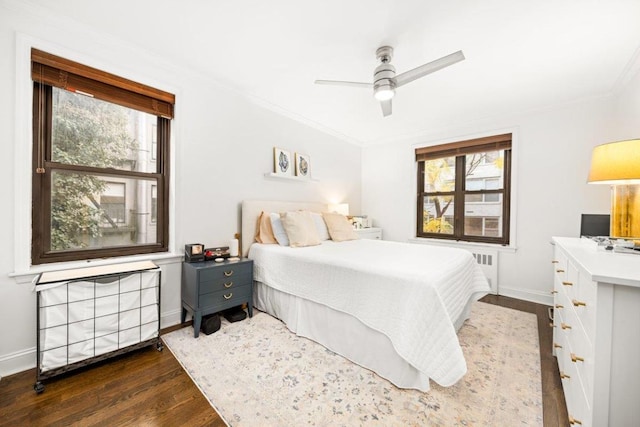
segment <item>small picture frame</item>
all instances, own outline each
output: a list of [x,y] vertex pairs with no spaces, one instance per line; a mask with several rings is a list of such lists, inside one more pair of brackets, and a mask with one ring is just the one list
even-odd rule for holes
[[277,175],[291,176],[292,174],[293,165],[291,160],[291,156],[289,151],[276,147],[274,147],[274,173]]
[[295,152],[295,173],[297,177],[304,178],[311,178],[310,169],[310,158],[308,155]]

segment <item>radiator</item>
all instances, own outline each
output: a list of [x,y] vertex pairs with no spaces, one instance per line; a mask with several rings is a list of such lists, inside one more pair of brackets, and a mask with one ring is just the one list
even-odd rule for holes
[[488,280],[491,288],[492,293],[497,294],[498,292],[498,251],[489,249],[469,249],[484,273]]

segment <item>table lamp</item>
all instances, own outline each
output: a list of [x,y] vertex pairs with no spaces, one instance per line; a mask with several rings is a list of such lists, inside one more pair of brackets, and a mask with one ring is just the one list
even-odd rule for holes
[[588,182],[594,184],[611,184],[611,216],[610,237],[629,239],[640,239],[640,139],[635,139],[604,144],[597,146],[593,149]]
[[343,203],[339,204],[330,204],[329,206],[329,210],[330,212],[334,212],[347,216],[349,215],[349,204],[347,203]]

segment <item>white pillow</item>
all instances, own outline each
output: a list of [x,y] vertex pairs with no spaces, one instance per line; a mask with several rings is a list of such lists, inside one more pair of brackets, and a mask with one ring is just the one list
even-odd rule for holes
[[311,212],[311,215],[313,219],[320,241],[330,240],[330,235],[326,224],[323,218],[321,213]]
[[296,247],[315,246],[321,243],[316,229],[315,224],[310,212],[306,211],[292,211],[280,213],[281,221],[288,237],[290,247]]
[[289,246],[289,240],[281,220],[280,213],[270,213],[270,217],[273,231],[275,238],[279,245],[284,246]]

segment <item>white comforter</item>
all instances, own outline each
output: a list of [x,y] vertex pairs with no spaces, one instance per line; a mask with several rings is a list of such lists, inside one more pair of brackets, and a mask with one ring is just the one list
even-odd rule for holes
[[254,279],[281,291],[322,304],[354,316],[369,327],[386,335],[400,356],[442,386],[454,385],[466,372],[466,364],[457,337],[454,323],[460,316],[470,300],[477,300],[490,290],[487,280],[469,251],[451,248],[363,239],[344,242],[325,241],[319,246],[296,248],[254,243],[250,248],[249,257],[254,260]]

